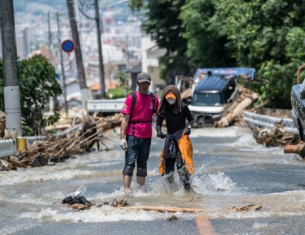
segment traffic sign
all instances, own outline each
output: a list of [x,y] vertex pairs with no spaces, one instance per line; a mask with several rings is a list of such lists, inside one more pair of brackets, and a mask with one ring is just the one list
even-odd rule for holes
[[75,47],[74,42],[71,40],[66,40],[62,42],[61,46],[63,51],[67,52],[69,53],[73,51]]

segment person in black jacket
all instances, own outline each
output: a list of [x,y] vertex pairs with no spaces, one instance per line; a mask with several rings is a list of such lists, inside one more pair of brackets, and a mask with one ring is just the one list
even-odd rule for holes
[[[190,190],[190,184],[189,180],[190,176],[193,172],[192,145],[189,137],[194,121],[190,111],[187,105],[181,102],[180,91],[176,86],[172,85],[166,87],[162,96],[158,113],[156,125],[157,137],[164,139],[166,137],[164,147],[161,154],[161,160],[159,168],[160,175],[168,175],[167,178],[171,184],[174,180],[173,174],[175,170],[175,163],[177,168],[180,179],[183,183],[186,190]],[[164,119],[166,123],[167,132],[166,136],[162,131],[161,128]],[[186,121],[188,121],[188,125],[186,129]]]

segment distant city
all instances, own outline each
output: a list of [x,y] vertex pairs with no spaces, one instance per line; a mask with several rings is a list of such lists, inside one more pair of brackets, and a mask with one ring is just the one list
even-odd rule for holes
[[[126,4],[126,1],[101,1],[100,14],[102,35],[102,49],[106,90],[117,87],[119,84],[114,77],[119,72],[126,72],[130,77],[130,84],[135,89],[135,82],[133,78],[132,73],[144,71],[151,73],[153,78],[153,89],[163,85],[164,81],[159,78],[159,68],[158,57],[164,54],[164,50],[157,47],[155,43],[150,40],[150,36],[144,34],[141,30],[141,21],[137,15],[134,15]],[[61,77],[60,55],[61,45],[59,45],[58,30],[58,25],[60,28],[60,43],[67,39],[72,39],[70,26],[65,1],[60,0],[61,4],[55,5],[58,9],[53,6],[57,1],[52,1],[52,4],[43,4],[48,0],[33,1],[29,0],[25,1],[14,1],[15,15],[15,26],[17,54],[20,59],[26,59],[35,54],[41,54],[48,58],[55,68],[58,75],[58,82],[62,84]],[[94,18],[94,11],[93,7],[85,7],[84,1],[78,0],[75,4],[75,10],[86,77],[87,86],[91,91],[93,98],[99,96],[100,92],[100,85],[97,32],[95,20],[87,18],[89,17]],[[69,54],[64,52],[64,62],[67,90],[67,101],[80,103],[81,98],[78,83],[75,56],[73,52]],[[2,57],[2,43],[0,37],[0,57]],[[59,14],[59,25],[57,24],[56,15],[57,11]]]

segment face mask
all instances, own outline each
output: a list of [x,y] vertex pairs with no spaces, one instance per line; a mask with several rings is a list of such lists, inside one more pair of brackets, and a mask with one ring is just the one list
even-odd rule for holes
[[176,100],[171,98],[167,99],[166,99],[169,104],[172,105],[176,102]]

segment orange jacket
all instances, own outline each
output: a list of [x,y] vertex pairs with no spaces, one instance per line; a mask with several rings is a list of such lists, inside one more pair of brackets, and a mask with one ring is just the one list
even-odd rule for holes
[[[193,155],[193,147],[190,139],[188,135],[186,135],[183,133],[181,138],[178,141],[179,150],[180,150],[183,161],[184,159],[185,166],[188,172],[191,174],[194,172]],[[165,166],[164,151],[164,147],[163,147],[160,158],[159,171],[160,175],[163,175],[165,172]]]

